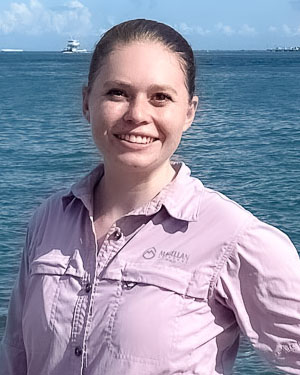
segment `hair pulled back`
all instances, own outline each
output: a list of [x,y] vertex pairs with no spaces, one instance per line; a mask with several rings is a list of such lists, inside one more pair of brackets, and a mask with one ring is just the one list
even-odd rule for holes
[[118,45],[123,45],[132,42],[146,41],[159,42],[173,52],[177,54],[186,78],[186,84],[190,99],[193,97],[195,89],[195,64],[193,50],[183,36],[171,27],[165,24],[156,21],[143,19],[136,19],[124,22],[117,25],[106,31],[97,44],[92,56],[88,78],[88,84],[87,89],[91,90],[93,84],[97,76],[97,73],[104,63],[106,58],[114,49]]

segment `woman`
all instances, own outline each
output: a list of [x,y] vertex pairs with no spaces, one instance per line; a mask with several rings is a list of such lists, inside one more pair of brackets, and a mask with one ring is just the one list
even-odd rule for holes
[[182,163],[173,163],[169,160],[179,144],[182,134],[193,122],[198,100],[194,93],[195,66],[192,50],[184,38],[169,26],[148,20],[132,20],[114,27],[105,34],[96,46],[91,63],[88,84],[83,91],[83,113],[91,125],[94,140],[105,162],[68,191],[54,195],[37,210],[30,223],[19,276],[12,295],[6,331],[0,354],[1,374],[49,374],[54,375],[97,374],[230,374],[238,347],[240,331],[248,336],[255,347],[271,362],[288,373],[300,375],[300,278],[298,254],[288,238],[278,230],[261,222],[250,213],[221,194],[204,187],[199,180],[192,178],[188,168]]

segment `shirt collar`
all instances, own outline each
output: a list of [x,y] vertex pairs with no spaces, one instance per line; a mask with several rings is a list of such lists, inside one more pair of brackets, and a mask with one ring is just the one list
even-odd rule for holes
[[[176,219],[188,221],[197,221],[199,216],[203,185],[200,180],[190,176],[191,172],[189,168],[183,163],[172,163],[173,167],[177,170],[177,175],[170,183],[163,188],[161,192],[148,203],[126,215],[126,216],[135,215],[145,215],[149,216],[154,214],[160,210],[163,205],[170,215]],[[91,215],[93,204],[93,192],[96,185],[100,180],[104,173],[104,166],[101,164],[93,170],[93,171],[78,182],[73,185],[67,194],[62,197],[64,210],[74,198],[80,199]]]
[[190,176],[191,171],[183,162],[177,163],[172,162],[172,166],[176,169],[177,173],[176,177],[167,185],[162,190],[157,196],[152,199],[149,203],[134,211],[135,214],[140,214],[151,215],[158,212],[163,205],[170,215],[176,219],[188,221],[197,221],[200,213],[200,208],[202,193],[204,187],[200,180],[197,179]]
[[63,206],[64,210],[68,205],[68,204],[76,198],[82,201],[82,202],[92,216],[93,206],[93,195],[94,189],[97,184],[101,179],[104,173],[104,168],[103,164],[100,164],[87,175],[77,182],[72,185],[68,193],[62,196]]

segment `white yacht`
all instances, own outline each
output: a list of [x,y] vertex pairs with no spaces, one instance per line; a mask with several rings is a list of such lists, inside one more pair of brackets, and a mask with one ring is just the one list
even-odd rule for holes
[[3,48],[5,49],[1,49],[1,52],[23,52],[23,49],[17,49]]
[[61,51],[64,53],[86,53],[89,52],[85,49],[79,49],[80,43],[79,41],[74,39],[70,39],[67,44],[67,46]]

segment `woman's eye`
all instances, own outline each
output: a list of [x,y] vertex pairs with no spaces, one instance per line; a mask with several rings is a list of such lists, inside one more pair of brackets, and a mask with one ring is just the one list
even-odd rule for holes
[[161,102],[161,103],[169,101],[172,101],[172,99],[168,94],[162,93],[156,93],[153,97],[153,99],[157,102]]
[[112,89],[108,91],[107,94],[109,96],[118,98],[119,97],[126,97],[126,93],[122,90],[118,89]]

